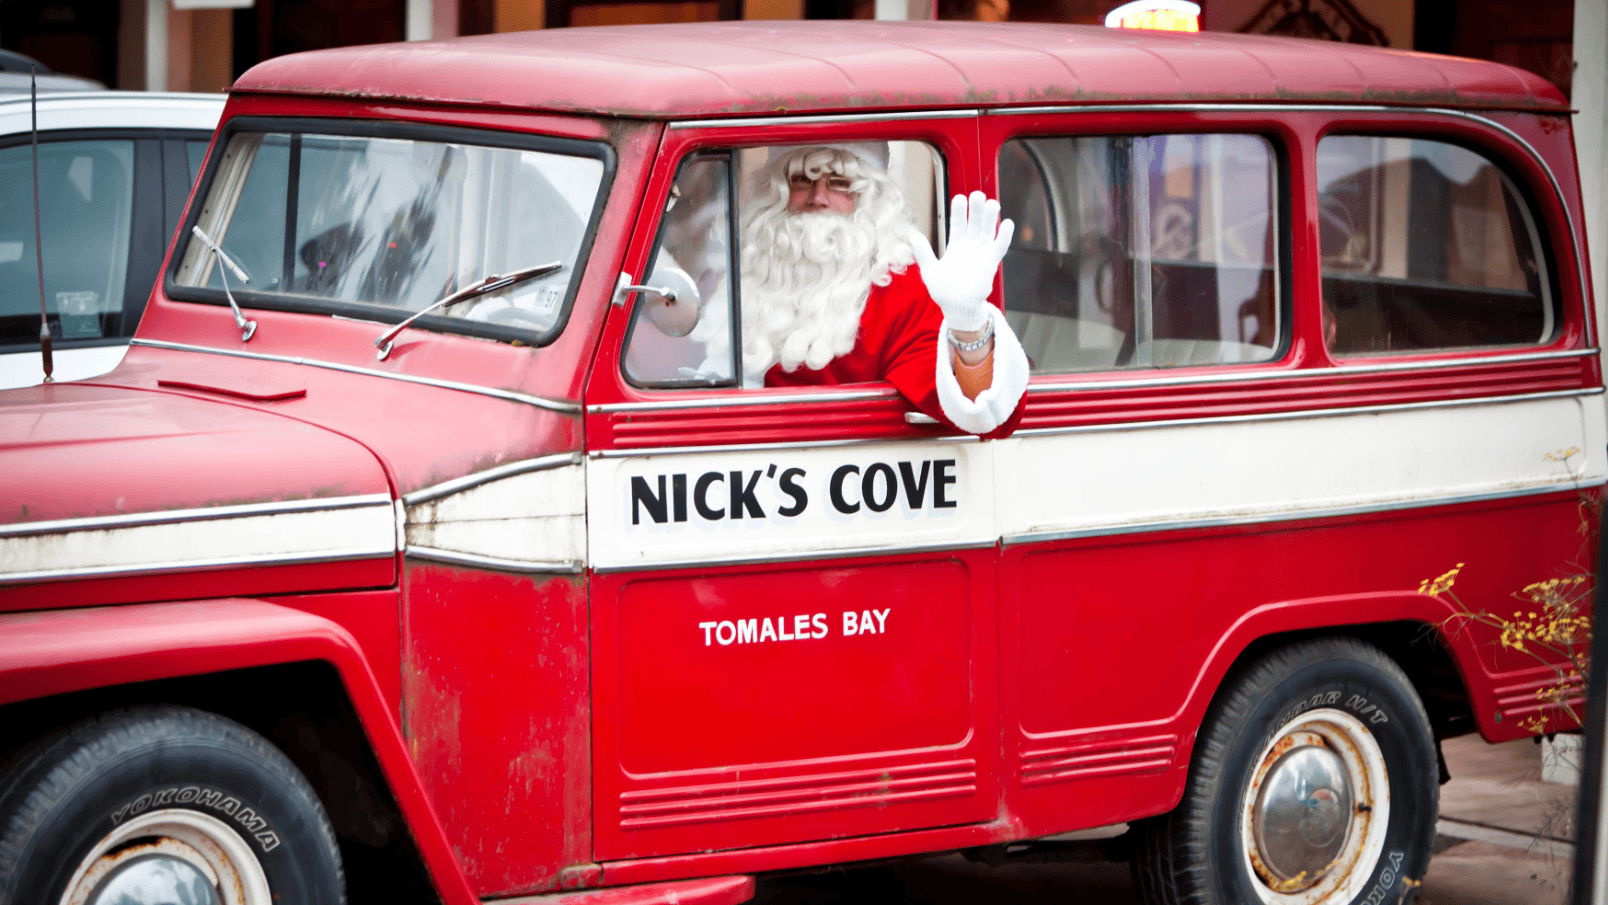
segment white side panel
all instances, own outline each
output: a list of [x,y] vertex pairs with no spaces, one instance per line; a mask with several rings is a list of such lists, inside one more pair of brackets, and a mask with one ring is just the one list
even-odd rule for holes
[[512,476],[479,485],[442,498],[407,507],[406,539],[408,545],[522,563],[584,563],[586,554],[585,517],[585,466],[577,464]]
[[993,458],[992,444],[972,442],[918,443],[671,453],[592,460],[588,474],[589,529],[593,567],[601,568],[794,558],[989,543],[997,536],[987,495]]
[[1044,533],[1093,533],[1183,523],[1280,519],[1602,484],[1607,477],[1603,408],[1596,396],[1586,396],[1259,420],[1176,424],[1017,437],[996,444],[1000,531],[1005,536]]
[[63,531],[46,534],[0,537],[0,582],[14,582],[80,574],[166,570],[238,564],[259,564],[390,555],[395,552],[394,512],[388,502],[345,508],[178,521],[159,524]]

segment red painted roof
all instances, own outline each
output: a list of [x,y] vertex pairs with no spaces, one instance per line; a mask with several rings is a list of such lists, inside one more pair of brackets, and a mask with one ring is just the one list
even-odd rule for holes
[[277,57],[253,68],[235,85],[238,91],[281,92],[474,104],[658,118],[749,114],[1142,101],[1311,102],[1566,110],[1568,104],[1556,88],[1536,75],[1494,63],[1337,43],[1208,32],[1183,34],[1025,23],[821,21],[736,22],[558,29],[419,43],[359,46]]

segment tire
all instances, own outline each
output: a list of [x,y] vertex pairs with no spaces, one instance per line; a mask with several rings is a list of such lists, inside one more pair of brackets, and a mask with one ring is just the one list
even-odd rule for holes
[[1425,711],[1403,671],[1379,649],[1353,639],[1331,638],[1294,644],[1262,658],[1226,685],[1203,722],[1183,799],[1173,812],[1138,824],[1133,875],[1142,900],[1153,905],[1374,905],[1412,901],[1428,863],[1437,815],[1439,786],[1436,753]]
[[99,715],[42,738],[16,759],[0,782],[0,905],[60,905],[74,899],[93,905],[118,901],[122,892],[141,884],[148,892],[156,883],[168,892],[157,901],[214,901],[228,905],[343,905],[345,898],[341,861],[329,820],[305,779],[276,747],[244,726],[212,714],[177,706],[145,706]]

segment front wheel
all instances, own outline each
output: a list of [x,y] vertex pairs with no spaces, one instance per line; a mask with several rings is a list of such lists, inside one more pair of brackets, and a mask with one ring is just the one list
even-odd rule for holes
[[27,749],[0,780],[0,905],[162,905],[179,902],[201,905],[340,905],[345,901],[339,853],[328,819],[304,778],[281,752],[251,730],[218,716],[183,707],[138,707],[96,717],[46,737]]
[[1292,644],[1257,661],[1225,687],[1203,724],[1183,801],[1173,812],[1140,824],[1133,870],[1142,898],[1153,905],[1372,905],[1410,901],[1428,862],[1438,807],[1438,767],[1426,713],[1404,672],[1380,650],[1356,640],[1335,638]]

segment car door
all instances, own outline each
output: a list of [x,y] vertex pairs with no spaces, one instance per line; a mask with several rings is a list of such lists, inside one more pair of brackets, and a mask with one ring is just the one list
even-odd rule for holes
[[616,300],[588,392],[588,525],[592,587],[596,851],[600,861],[901,831],[988,820],[995,815],[994,544],[989,444],[939,427],[882,381],[819,387],[748,388],[730,336],[746,274],[741,247],[756,174],[780,148],[823,143],[882,143],[919,226],[939,230],[946,196],[977,184],[975,121],[964,116],[883,123],[823,120],[669,130],[621,280],[694,290],[701,301],[698,325],[688,337],[666,336],[648,321],[644,292],[623,291]]

